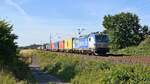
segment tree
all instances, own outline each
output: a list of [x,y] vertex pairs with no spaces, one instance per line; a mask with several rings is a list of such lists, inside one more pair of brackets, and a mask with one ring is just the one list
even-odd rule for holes
[[110,15],[104,16],[103,26],[104,26],[110,38],[110,43],[112,47],[112,48],[117,49],[124,48],[129,46],[138,45],[144,38],[145,33],[146,35],[147,29],[148,27],[146,26],[142,27],[139,23],[139,19],[137,15],[136,14],[128,13],[130,12],[125,13],[124,12],[114,15]]
[[12,30],[13,26],[9,24],[9,23],[4,20],[0,20],[0,63],[3,64],[7,64],[12,63],[13,60],[16,55],[16,51],[17,45],[16,47],[15,39],[17,39],[17,36],[16,35],[12,33]]
[[142,27],[141,34],[146,37],[148,34],[149,36],[149,30],[147,29],[149,29],[147,25],[145,25]]

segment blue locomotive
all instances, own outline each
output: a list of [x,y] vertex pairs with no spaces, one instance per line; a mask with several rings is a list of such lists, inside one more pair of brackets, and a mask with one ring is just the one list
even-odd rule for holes
[[85,36],[81,36],[78,38],[73,39],[73,51],[75,52],[89,54],[96,54],[94,55],[101,54],[105,54],[109,51],[108,44],[109,40],[107,35],[106,34],[96,33],[92,33],[90,34]]

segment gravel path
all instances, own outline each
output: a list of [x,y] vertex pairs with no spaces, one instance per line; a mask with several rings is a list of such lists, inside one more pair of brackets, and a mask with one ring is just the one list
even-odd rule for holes
[[57,84],[67,84],[62,82],[62,81],[57,78],[53,76],[48,74],[48,73],[40,71],[40,69],[37,63],[38,61],[36,57],[33,57],[32,60],[32,64],[28,66],[31,68],[32,72],[33,75],[39,84],[50,84],[48,83]]

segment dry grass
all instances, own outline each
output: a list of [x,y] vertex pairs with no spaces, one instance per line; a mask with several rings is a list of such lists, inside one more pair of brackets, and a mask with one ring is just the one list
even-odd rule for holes
[[23,49],[25,50],[21,50],[19,54],[21,55],[19,56],[26,57],[32,57],[33,55],[34,50],[32,49]]

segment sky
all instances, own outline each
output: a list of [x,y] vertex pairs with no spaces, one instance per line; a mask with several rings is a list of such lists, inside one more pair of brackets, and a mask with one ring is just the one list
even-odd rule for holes
[[103,25],[102,27],[103,18],[104,16],[109,14],[113,15],[122,12],[130,12],[134,13],[138,15],[140,19],[140,23],[143,25],[149,25],[150,27],[150,0],[0,0],[0,18],[2,19],[6,19],[9,23],[14,25],[13,31],[17,36],[18,34],[18,39],[15,41],[17,42],[19,46],[24,46],[32,44],[37,44],[46,43],[50,41],[50,34],[53,40],[54,40],[70,38],[70,37],[77,36],[77,29],[82,29],[82,28],[86,29],[83,32],[84,34],[92,32],[101,31],[105,30],[104,29]]

